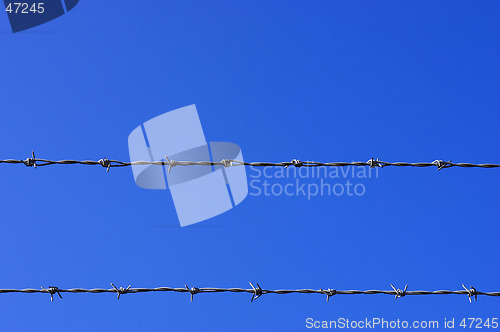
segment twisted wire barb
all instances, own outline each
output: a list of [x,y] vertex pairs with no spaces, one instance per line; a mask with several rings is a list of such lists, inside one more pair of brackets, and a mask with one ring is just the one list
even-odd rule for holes
[[[407,295],[407,291],[408,285],[407,283],[404,289],[405,290],[398,289],[400,288],[396,289],[391,283],[390,285],[393,289],[396,294],[395,293],[395,298],[397,299],[401,297],[403,297]],[[463,284],[462,285],[463,287]]]
[[116,293],[118,300],[122,294],[130,294],[154,292],[169,292],[190,293],[190,298],[193,302],[193,295],[200,293],[222,293],[226,292],[233,293],[247,293],[252,294],[251,302],[266,294],[279,294],[279,295],[296,293],[305,294],[316,294],[327,295],[327,303],[333,295],[356,295],[363,294],[367,295],[382,294],[395,296],[396,299],[406,296],[415,295],[467,295],[471,304],[473,296],[476,302],[479,295],[499,297],[500,292],[484,292],[478,291],[472,286],[468,289],[462,284],[464,290],[445,290],[427,291],[423,290],[407,291],[408,285],[405,286],[404,290],[398,289],[391,284],[392,290],[353,290],[317,289],[281,289],[273,290],[263,289],[257,282],[255,287],[250,281],[251,289],[239,288],[215,288],[209,287],[205,288],[189,287],[188,286],[177,288],[168,287],[146,288],[131,288],[131,284],[127,288],[117,287],[111,282],[113,288],[109,289],[96,288],[92,289],[75,288],[69,289],[61,289],[57,287],[51,286],[47,288],[35,289],[0,289],[0,293],[49,293],[53,302],[53,295],[57,293],[62,300],[61,293]]
[[357,166],[368,166],[372,168],[378,167],[382,168],[391,166],[400,167],[435,167],[439,170],[452,167],[481,168],[500,168],[500,164],[493,164],[485,163],[481,164],[465,163],[453,163],[450,161],[436,160],[432,162],[387,162],[372,158],[365,162],[326,162],[302,161],[294,159],[289,162],[246,162],[230,159],[223,159],[219,162],[207,161],[174,161],[165,156],[165,160],[157,161],[138,161],[126,162],[114,160],[110,160],[106,158],[97,161],[87,160],[52,160],[35,158],[35,153],[32,151],[32,157],[24,160],[10,159],[0,160],[0,163],[13,164],[23,164],[29,167],[45,166],[57,164],[64,165],[76,164],[83,165],[99,165],[105,168],[109,172],[109,168],[144,165],[169,165],[168,172],[175,166],[221,166],[225,167],[240,166],[264,167],[269,166],[282,167],[286,168],[290,166],[299,167],[334,167]]
[[53,302],[53,295],[57,293],[57,294],[62,300],[62,297],[58,288],[59,287],[49,286],[48,289],[46,289],[43,287],[40,288],[44,290],[44,292],[50,293],[51,302]]
[[111,285],[114,289],[114,290],[117,294],[117,298],[119,301],[121,293],[122,294],[126,294],[130,292],[129,291],[131,287],[131,285],[130,285],[126,288],[121,287],[117,288],[112,282]]

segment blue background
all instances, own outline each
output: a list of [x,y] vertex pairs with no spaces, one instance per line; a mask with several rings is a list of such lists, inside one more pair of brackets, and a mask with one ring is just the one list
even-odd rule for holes
[[[496,1],[422,1],[403,4],[399,1],[286,1],[217,1],[106,2],[82,1],[68,14],[36,28],[12,34],[6,14],[0,14],[0,35],[3,50],[0,71],[1,159],[29,157],[33,148],[40,159],[128,159],[127,136],[136,126],[157,115],[195,102],[208,141],[228,141],[240,144],[246,161],[287,161],[291,159],[326,161],[365,161],[373,156],[389,161],[413,161],[500,162],[498,144],[500,69],[500,4]],[[248,287],[249,280],[267,288],[390,289],[389,283],[412,290],[461,289],[461,282],[483,291],[500,291],[498,192],[500,177],[498,169],[383,168],[376,179],[365,180],[366,194],[361,197],[250,197],[225,214],[191,227],[180,229],[169,191],[142,190],[135,185],[130,167],[106,170],[97,166],[53,166],[36,169],[1,164],[0,288],[79,287],[86,288],[118,286],[149,287],[161,286]],[[0,329],[13,331],[164,330],[180,331],[209,330],[305,330],[306,317],[322,320],[380,318],[408,320],[439,320],[499,316],[500,299],[482,296],[471,305],[465,295],[394,297],[381,295],[335,296],[327,303],[322,295],[266,295],[251,304],[249,294],[199,294],[191,304],[187,293],[124,294],[118,302],[114,294],[65,294],[51,303],[48,294],[0,294]]]

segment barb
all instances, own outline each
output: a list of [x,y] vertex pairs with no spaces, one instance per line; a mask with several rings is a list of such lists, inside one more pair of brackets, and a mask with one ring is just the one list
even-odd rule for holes
[[46,292],[50,293],[51,302],[53,302],[53,295],[57,293],[57,294],[62,300],[62,297],[58,288],[59,287],[49,286],[48,290],[43,287],[40,288],[44,291],[41,292]]
[[252,299],[251,297],[251,302],[252,302],[263,295],[264,292],[263,291],[258,283],[255,284],[257,284],[257,288],[255,288],[253,284],[250,281],[249,283],[253,290]]
[[477,301],[477,297],[478,293],[474,287],[472,286],[470,286],[470,289],[467,289],[462,283],[462,287],[467,291],[469,299],[469,302],[472,303],[472,298],[474,295],[475,301]]
[[32,167],[36,168],[37,167],[36,162],[35,154],[33,150],[32,153],[32,158],[27,158],[27,159],[23,161],[21,159],[21,162],[25,164],[28,167]]
[[487,296],[500,297],[500,292],[485,292],[477,291],[472,285],[469,290],[462,284],[464,289],[455,291],[447,290],[425,291],[426,290],[407,291],[408,284],[404,290],[397,289],[391,284],[392,290],[353,290],[317,289],[278,289],[272,290],[262,289],[257,282],[256,287],[250,282],[251,289],[239,288],[213,288],[209,287],[205,288],[189,287],[188,286],[176,288],[168,287],[146,288],[133,288],[129,285],[127,288],[117,287],[111,282],[113,288],[109,289],[84,289],[80,288],[66,289],[61,289],[57,287],[51,286],[47,289],[43,288],[39,289],[0,289],[0,294],[5,293],[49,293],[51,296],[51,301],[53,301],[53,295],[57,293],[62,300],[61,293],[89,293],[93,294],[100,293],[112,293],[117,294],[118,300],[122,294],[129,294],[155,292],[171,292],[190,293],[192,302],[194,294],[203,293],[247,293],[252,294],[251,302],[265,294],[277,294],[281,295],[288,294],[314,294],[327,295],[327,302],[329,302],[330,297],[336,295],[358,295],[363,294],[367,295],[382,294],[394,296],[397,298],[405,296],[418,295],[467,295],[470,302],[472,303],[472,297],[477,301],[477,296]]
[[138,161],[126,162],[104,158],[97,161],[87,160],[52,160],[36,158],[33,150],[32,157],[24,160],[10,159],[0,160],[0,163],[11,164],[23,164],[29,167],[45,166],[58,164],[63,165],[77,164],[80,165],[99,165],[105,168],[108,173],[110,168],[140,165],[159,165],[163,166],[168,165],[168,173],[174,166],[221,166],[225,167],[242,166],[262,167],[271,166],[288,168],[289,166],[300,167],[335,167],[358,166],[367,166],[373,168],[378,167],[382,168],[391,166],[398,167],[437,167],[438,170],[454,167],[475,168],[500,168],[500,164],[493,164],[485,163],[481,164],[467,163],[453,163],[451,161],[436,160],[432,162],[387,162],[372,158],[365,162],[327,162],[301,161],[295,158],[289,162],[246,162],[230,159],[223,159],[219,162],[205,161],[174,161],[165,156],[165,160],[161,161]]
[[337,291],[335,290],[330,289],[324,290],[320,288],[320,292],[321,291],[325,294],[327,295],[327,299],[326,302],[329,302],[330,297],[336,294]]
[[404,297],[407,293],[408,284],[407,283],[404,289],[405,290],[397,289],[391,284],[389,285],[392,287],[396,294],[395,297],[397,299],[401,297]]
[[111,166],[111,165],[110,161],[106,158],[102,159],[101,159],[97,162],[99,162],[103,168],[104,166],[107,169],[106,172],[109,172],[109,170]]
[[121,287],[117,288],[113,283],[111,283],[112,287],[113,287],[117,294],[117,298],[118,300],[120,299],[120,295],[129,293],[129,291],[131,287],[131,285],[130,285],[126,288]]
[[193,298],[194,294],[195,294],[199,293],[199,289],[193,286],[192,288],[189,288],[186,283],[185,286],[186,288],[190,293],[191,294],[190,301],[193,302]]

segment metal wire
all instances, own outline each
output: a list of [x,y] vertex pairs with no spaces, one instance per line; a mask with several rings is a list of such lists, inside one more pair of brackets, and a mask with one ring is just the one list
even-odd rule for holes
[[189,287],[186,285],[182,288],[163,287],[151,288],[131,288],[131,284],[127,288],[121,287],[117,287],[111,282],[113,288],[107,289],[98,288],[92,289],[75,288],[69,289],[63,289],[53,286],[47,288],[35,289],[0,289],[0,293],[49,293],[53,302],[53,295],[56,294],[62,299],[61,293],[89,293],[93,294],[100,293],[116,293],[118,300],[121,295],[128,294],[155,292],[171,292],[190,293],[191,302],[193,299],[193,295],[200,293],[222,293],[226,292],[235,293],[247,293],[252,294],[251,302],[266,294],[277,294],[281,295],[294,293],[307,294],[321,294],[327,296],[327,303],[333,295],[356,295],[363,294],[367,295],[382,294],[395,296],[396,299],[409,295],[467,295],[472,304],[472,297],[476,302],[478,295],[500,297],[500,292],[484,292],[478,291],[473,287],[467,288],[462,283],[463,290],[457,290],[453,291],[447,290],[425,291],[423,290],[407,291],[408,285],[403,290],[396,288],[391,284],[392,290],[353,290],[317,289],[280,289],[274,290],[262,289],[257,282],[255,287],[250,281],[251,289],[239,288],[205,288]]
[[110,160],[106,158],[97,161],[89,160],[52,160],[36,158],[34,152],[32,152],[32,157],[24,160],[8,159],[0,160],[0,163],[13,164],[23,164],[29,167],[45,166],[57,164],[64,165],[74,164],[85,165],[100,165],[109,171],[110,168],[140,165],[169,165],[169,173],[171,168],[177,166],[222,166],[226,167],[237,166],[247,166],[260,167],[273,166],[286,168],[290,166],[299,167],[337,167],[354,166],[385,167],[393,166],[398,167],[435,167],[439,170],[452,167],[481,168],[500,168],[500,164],[493,164],[485,163],[481,164],[465,163],[453,163],[451,161],[436,160],[432,162],[387,162],[372,158],[366,162],[326,162],[302,161],[294,159],[289,162],[246,162],[230,159],[224,159],[219,162],[207,161],[174,161],[165,156],[165,160],[159,161],[138,161],[126,162],[114,160]]
[[[237,288],[201,288],[184,286],[184,288],[161,287],[153,288],[131,288],[131,284],[127,288],[117,287],[111,283],[112,289],[85,289],[81,288],[63,289],[54,286],[38,289],[0,289],[0,293],[49,293],[52,301],[55,293],[62,299],[61,293],[116,293],[119,300],[120,295],[153,292],[173,292],[190,293],[191,301],[196,293],[221,293],[225,292],[238,293],[248,293],[252,294],[251,302],[265,294],[290,294],[294,293],[309,294],[322,294],[327,296],[327,303],[333,295],[353,295],[364,294],[369,295],[378,294],[393,295],[396,299],[409,295],[467,295],[471,303],[473,297],[476,301],[478,295],[493,296],[500,297],[500,292],[480,292],[473,287],[467,288],[462,284],[463,290],[407,291],[408,284],[403,290],[395,288],[391,283],[392,290],[356,290],[314,289],[272,290],[262,289],[258,283],[254,286],[251,282],[251,289]],[[337,167],[354,166],[385,167],[391,166],[400,167],[435,167],[439,170],[452,167],[487,168],[500,168],[500,164],[453,163],[451,161],[436,160],[432,162],[387,162],[372,158],[366,162],[328,162],[302,161],[295,159],[289,162],[246,162],[230,159],[224,159],[219,162],[205,161],[172,161],[166,155],[164,161],[142,161],[124,162],[105,158],[97,161],[87,160],[52,160],[36,158],[32,151],[32,157],[25,160],[8,159],[0,161],[0,163],[13,164],[23,164],[29,167],[45,166],[57,164],[66,165],[72,164],[87,165],[100,165],[109,171],[110,168],[140,165],[169,165],[169,173],[172,167],[179,166],[221,166],[225,167],[242,166],[264,167],[268,166],[283,167]]]

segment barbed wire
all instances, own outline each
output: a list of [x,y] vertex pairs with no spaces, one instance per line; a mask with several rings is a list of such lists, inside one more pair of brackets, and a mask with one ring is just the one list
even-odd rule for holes
[[393,290],[355,290],[317,289],[281,289],[273,290],[263,289],[257,282],[255,287],[250,281],[251,289],[239,288],[205,288],[189,287],[186,285],[182,288],[163,287],[149,288],[131,288],[131,284],[127,287],[117,287],[111,282],[113,288],[107,289],[98,288],[90,289],[77,288],[67,289],[63,289],[53,286],[47,288],[41,287],[41,289],[0,289],[0,293],[49,293],[52,302],[55,293],[62,299],[61,293],[89,293],[93,294],[102,293],[116,293],[119,300],[121,295],[128,294],[155,292],[171,292],[190,293],[190,298],[192,302],[195,294],[204,293],[222,293],[226,292],[235,293],[247,293],[252,294],[251,302],[266,294],[277,294],[281,295],[294,293],[305,294],[321,294],[327,296],[327,303],[333,295],[356,295],[363,294],[367,295],[382,294],[395,296],[396,299],[409,295],[467,295],[471,304],[473,297],[476,302],[479,295],[500,297],[500,292],[484,292],[478,291],[473,287],[467,288],[462,283],[463,290],[445,290],[427,291],[423,290],[407,291],[408,285],[402,290],[390,284]]
[[36,158],[33,150],[32,157],[24,160],[10,159],[0,160],[0,163],[13,164],[23,164],[29,167],[45,166],[58,164],[63,165],[77,164],[82,165],[99,165],[106,168],[109,173],[109,168],[130,166],[149,165],[156,165],[169,166],[168,171],[170,172],[171,168],[177,166],[222,166],[226,167],[237,166],[243,166],[264,167],[269,166],[282,167],[286,168],[290,166],[299,167],[334,167],[357,166],[368,166],[372,168],[378,167],[382,168],[391,166],[400,167],[435,167],[439,170],[452,167],[481,168],[500,168],[500,164],[495,164],[485,163],[481,164],[467,163],[452,163],[451,161],[437,160],[430,162],[387,162],[372,158],[365,162],[326,162],[302,161],[294,159],[289,162],[247,162],[231,159],[223,159],[219,162],[209,161],[174,161],[165,156],[165,160],[157,161],[138,161],[126,162],[104,158],[96,161],[90,160],[52,160]]
[[[255,287],[250,281],[251,289],[237,288],[203,288],[191,287],[177,288],[167,287],[145,288],[117,287],[111,282],[112,289],[106,289],[99,288],[91,289],[76,288],[68,289],[61,289],[54,286],[38,289],[0,289],[0,293],[49,293],[52,301],[55,293],[62,299],[61,293],[116,293],[119,300],[120,295],[153,292],[188,292],[192,301],[195,294],[202,293],[221,293],[225,292],[238,293],[248,293],[252,294],[251,302],[265,294],[290,294],[294,293],[307,294],[322,294],[327,296],[327,303],[333,295],[355,295],[362,294],[369,295],[378,294],[393,295],[396,299],[409,295],[467,295],[471,303],[473,297],[476,302],[478,295],[493,296],[500,296],[500,292],[482,292],[473,287],[467,288],[462,284],[464,290],[408,291],[408,284],[403,290],[396,288],[391,284],[392,290],[358,290],[312,289],[284,289],[272,290],[262,289],[257,282]],[[224,159],[219,162],[207,161],[174,161],[165,156],[165,160],[159,161],[140,161],[124,162],[105,158],[97,161],[87,160],[52,160],[36,158],[33,150],[32,157],[24,160],[8,159],[0,160],[0,163],[13,164],[23,164],[29,167],[45,166],[58,164],[63,165],[77,164],[82,165],[99,165],[106,168],[109,173],[109,168],[142,165],[154,165],[169,166],[169,173],[172,167],[179,166],[221,166],[225,167],[238,166],[249,166],[260,167],[273,166],[286,168],[290,166],[299,167],[322,167],[368,166],[372,168],[393,166],[400,167],[437,167],[438,170],[453,167],[500,168],[500,164],[453,163],[451,161],[436,160],[432,162],[387,162],[372,158],[366,162],[327,162],[303,161],[294,159],[289,162],[245,162],[232,159]]]

